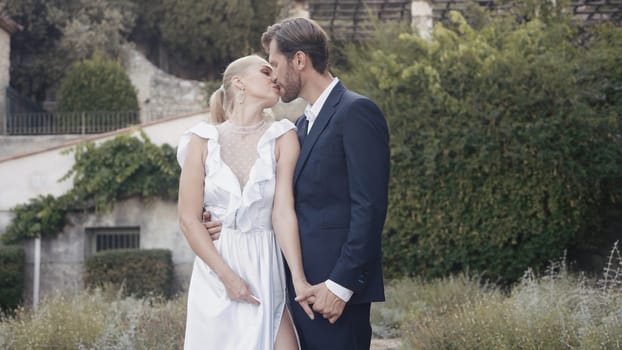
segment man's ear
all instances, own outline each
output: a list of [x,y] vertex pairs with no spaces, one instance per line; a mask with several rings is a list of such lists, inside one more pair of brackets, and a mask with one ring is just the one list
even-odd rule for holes
[[296,69],[300,71],[304,69],[307,65],[309,63],[309,59],[307,55],[305,53],[301,51],[297,51],[294,55],[292,59],[293,63],[293,65]]

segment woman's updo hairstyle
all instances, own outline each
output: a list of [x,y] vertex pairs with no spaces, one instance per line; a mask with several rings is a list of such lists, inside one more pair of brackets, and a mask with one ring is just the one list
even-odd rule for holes
[[223,74],[222,84],[220,88],[213,92],[209,100],[210,118],[210,122],[214,124],[219,124],[227,120],[227,114],[231,112],[234,106],[236,92],[231,81],[234,76],[244,76],[245,71],[253,63],[260,62],[264,64],[268,63],[264,59],[256,55],[250,55],[237,59],[228,65]]

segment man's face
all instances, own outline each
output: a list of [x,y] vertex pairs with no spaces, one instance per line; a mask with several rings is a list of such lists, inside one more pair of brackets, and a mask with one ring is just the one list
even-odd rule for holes
[[283,102],[290,102],[299,97],[301,90],[301,79],[300,74],[294,67],[292,61],[287,59],[285,55],[279,51],[276,41],[272,40],[269,46],[269,56],[268,60],[271,66],[273,67],[280,90],[281,98]]

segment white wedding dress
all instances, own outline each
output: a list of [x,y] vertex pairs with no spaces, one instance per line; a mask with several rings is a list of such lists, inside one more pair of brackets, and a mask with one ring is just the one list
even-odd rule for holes
[[284,269],[281,252],[276,240],[271,219],[276,174],[275,145],[276,139],[295,127],[289,120],[282,120],[274,122],[267,122],[257,128],[239,132],[229,121],[216,126],[203,122],[185,132],[181,137],[178,147],[177,156],[179,163],[183,165],[191,135],[197,135],[207,140],[208,151],[205,165],[204,208],[212,214],[212,220],[223,222],[220,238],[213,242],[224,259],[248,284],[252,292],[260,301],[260,306],[230,300],[222,283],[213,271],[199,257],[195,258],[188,294],[187,315],[184,349],[243,350],[272,349],[285,307],[286,299]]

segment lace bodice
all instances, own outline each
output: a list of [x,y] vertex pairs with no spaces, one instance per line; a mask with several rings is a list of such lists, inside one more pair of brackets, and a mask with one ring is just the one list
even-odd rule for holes
[[251,168],[258,158],[257,145],[260,138],[265,132],[270,124],[264,121],[258,124],[248,127],[239,127],[228,121],[216,126],[219,136],[219,143],[221,147],[221,158],[230,168],[237,178],[241,187],[245,186],[248,180]]

